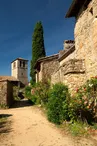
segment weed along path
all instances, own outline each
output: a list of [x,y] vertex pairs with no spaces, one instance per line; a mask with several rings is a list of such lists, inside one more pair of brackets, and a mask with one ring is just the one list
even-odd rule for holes
[[[71,140],[72,139],[65,134],[62,134],[59,128],[58,128],[47,120],[40,108],[34,106],[30,106],[25,104],[25,101],[24,101],[23,106],[20,102],[18,107],[15,107],[11,109],[4,110],[0,110],[0,114],[7,115],[11,115],[9,116],[8,117],[8,125],[7,123],[6,128],[4,131],[0,132],[0,146],[85,146],[84,145],[74,144],[75,143]],[[88,145],[91,146],[93,145]]]
[[40,109],[36,107],[32,106],[25,106],[27,107],[22,107],[9,109],[5,110],[0,110],[1,115],[2,114],[6,114],[11,115],[13,116],[8,117],[9,122],[10,120],[10,125],[8,125],[10,130],[7,132],[0,135],[0,146],[73,146],[68,137],[64,137],[56,127],[52,124],[47,121],[46,117],[45,117]]

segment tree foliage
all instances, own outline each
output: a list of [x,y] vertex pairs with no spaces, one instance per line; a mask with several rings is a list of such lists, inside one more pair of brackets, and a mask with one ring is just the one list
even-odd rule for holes
[[32,57],[30,70],[30,74],[33,84],[35,81],[35,69],[34,68],[36,63],[38,59],[45,56],[45,51],[44,42],[43,31],[43,27],[41,22],[37,22],[36,24],[32,38]]

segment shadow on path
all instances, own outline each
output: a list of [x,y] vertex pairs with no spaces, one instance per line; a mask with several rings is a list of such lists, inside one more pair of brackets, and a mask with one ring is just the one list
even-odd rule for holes
[[10,122],[7,118],[13,115],[9,114],[0,114],[0,134],[3,134],[11,132],[11,130],[10,126],[11,124],[11,120]]
[[11,114],[0,114],[0,119],[3,118],[7,118],[13,115]]
[[18,108],[25,107],[32,106],[32,103],[26,99],[22,99],[24,100],[16,101],[15,102],[11,108]]

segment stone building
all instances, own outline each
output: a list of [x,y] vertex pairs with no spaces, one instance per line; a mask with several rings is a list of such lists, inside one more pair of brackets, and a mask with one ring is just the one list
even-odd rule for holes
[[[13,84],[11,82],[11,78],[10,80],[6,79],[3,79],[3,77],[0,81],[0,106],[3,107],[1,106],[6,106],[10,107],[14,102],[13,93]],[[16,79],[15,81],[17,81]],[[13,81],[13,80],[12,79],[12,81]]]
[[29,84],[28,83],[28,60],[22,58],[19,58],[15,59],[15,60],[11,62],[11,76],[15,77],[17,79],[22,83],[25,85]]
[[[63,47],[64,49],[59,52],[57,60],[57,64],[54,68],[53,72],[50,75],[51,83],[54,84],[60,82],[61,82],[67,85],[71,91],[72,92],[76,90],[76,88],[80,87],[82,85],[89,79],[92,77],[97,75],[97,0],[73,0],[73,1],[66,15],[66,18],[73,17],[75,17],[76,21],[75,23],[74,34],[75,41],[69,40],[64,41]],[[40,72],[40,65],[39,68],[39,74],[40,78],[43,78],[48,77],[48,66],[51,66],[51,64],[49,64],[49,61],[45,69],[46,71],[42,76],[42,74],[44,71],[44,66],[43,68],[42,63],[40,60],[41,70]],[[50,72],[50,67],[49,70]]]
[[[74,30],[75,44],[71,44],[74,42],[70,41],[65,41],[65,43],[68,43],[64,46],[68,46],[68,49],[64,48],[64,50],[60,51],[59,54],[59,62],[60,66],[56,72],[51,76],[51,82],[54,83],[58,82],[62,82],[68,85],[70,89],[74,91],[77,87],[81,86],[86,80],[91,78],[93,76],[97,75],[97,0],[73,0],[73,1],[66,15],[66,18],[73,17],[75,17],[76,21]],[[68,45],[69,43],[69,47]]]
[[55,54],[55,55],[44,57],[41,58],[37,60],[35,67],[36,71],[36,82],[42,81],[46,80],[51,79],[51,76],[59,66],[58,55],[59,54]]
[[64,47],[64,49],[59,52],[59,56],[58,58],[59,64],[59,68],[52,74],[51,79],[51,83],[54,84],[60,82],[64,83],[64,84],[68,85],[68,86],[72,91],[72,89],[76,89],[79,86],[83,84],[83,82],[85,74],[85,68],[84,59],[76,59],[75,56],[75,42],[71,40],[65,40],[63,45]]
[[93,76],[97,75],[97,0],[80,0],[82,1],[77,0],[73,0],[73,1],[72,5],[71,5],[69,10],[66,15],[66,17],[75,17],[76,21],[74,32],[75,40],[75,49],[76,47],[75,54],[75,58],[80,59],[85,59],[85,67],[86,77],[84,77],[88,79],[92,76]]

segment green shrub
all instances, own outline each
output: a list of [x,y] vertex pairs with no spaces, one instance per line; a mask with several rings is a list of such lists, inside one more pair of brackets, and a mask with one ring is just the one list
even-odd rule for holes
[[18,95],[19,87],[15,86],[13,86],[13,96],[15,101],[19,100]]
[[75,121],[79,120],[79,119],[83,121],[87,121],[90,125],[95,119],[97,108],[97,76],[95,77],[93,77],[89,80],[82,86],[78,89],[76,89],[76,93],[75,96],[70,98],[69,111],[68,111],[70,119],[73,121]]
[[45,105],[47,104],[48,100],[48,92],[50,87],[50,83],[45,81],[46,82],[39,82],[36,84],[35,85],[31,92],[31,93],[36,99],[36,104],[40,104],[44,106]]
[[70,100],[68,107],[68,115],[71,121],[73,122],[78,120],[82,120],[80,121],[91,123],[93,119],[93,114],[90,109],[86,106],[86,102],[84,102],[84,101],[81,97],[76,95],[75,97],[71,97]]
[[36,96],[31,94],[31,91],[33,87],[31,86],[26,86],[25,89],[25,95],[28,100],[32,102],[32,104],[35,104],[37,99],[36,100]]
[[25,95],[27,99],[28,97],[28,100],[31,96],[31,91],[32,87],[30,86],[26,86],[25,89]]
[[25,96],[35,104],[37,104],[46,105],[48,101],[48,92],[50,87],[50,83],[46,81],[44,82],[39,82],[35,84],[32,86],[27,86],[25,89]]
[[68,112],[68,106],[66,100],[66,99],[69,95],[67,86],[64,85],[60,83],[53,85],[52,89],[50,89],[49,94],[49,98],[47,108],[47,112],[48,120],[54,123],[59,124],[63,122],[63,120],[64,120],[68,119],[68,115],[67,110]]

